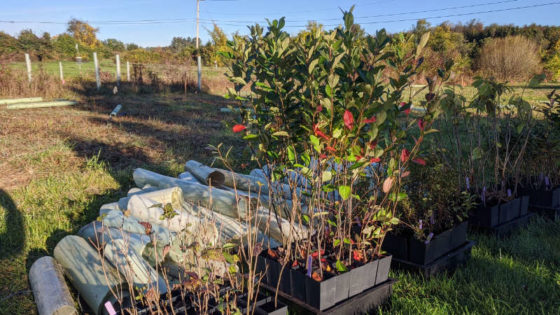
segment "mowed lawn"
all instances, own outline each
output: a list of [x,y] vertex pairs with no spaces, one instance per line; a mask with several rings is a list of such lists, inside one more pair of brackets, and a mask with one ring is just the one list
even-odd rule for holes
[[[192,158],[210,164],[214,158],[206,145],[223,143],[234,147],[233,156],[240,156],[235,166],[239,172],[250,171],[241,165],[245,160],[242,141],[230,131],[235,115],[220,112],[220,108],[227,105],[228,101],[218,96],[189,94],[143,95],[128,94],[112,96],[83,96],[78,106],[74,107],[10,111],[0,107],[0,314],[36,314],[27,276],[30,266],[39,257],[52,254],[53,248],[63,236],[74,233],[82,226],[96,218],[100,206],[123,196],[132,185],[132,170],[136,167],[143,167],[173,176],[182,171],[184,162]],[[392,271],[392,276],[398,279],[390,305],[381,309],[382,313],[401,314],[560,314],[560,224],[537,219],[528,228],[517,231],[510,237],[504,239],[474,234],[469,235],[477,244],[467,265],[452,275],[441,275],[428,281],[417,275]],[[108,115],[116,104],[123,104],[123,116],[109,121]]]

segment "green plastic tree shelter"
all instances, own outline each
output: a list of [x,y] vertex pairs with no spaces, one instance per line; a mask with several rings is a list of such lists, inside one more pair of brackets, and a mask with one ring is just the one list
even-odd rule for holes
[[106,260],[102,259],[97,251],[84,239],[78,236],[70,235],[62,239],[57,245],[54,250],[54,256],[57,261],[64,269],[66,274],[70,281],[96,315],[104,314],[104,303],[109,301],[114,305],[118,300],[125,301],[130,296],[124,284],[124,279],[118,275],[116,270]]
[[39,315],[76,315],[79,313],[74,306],[74,302],[65,281],[60,265],[50,256],[44,256],[35,261],[31,267],[29,274],[29,279],[38,311]]

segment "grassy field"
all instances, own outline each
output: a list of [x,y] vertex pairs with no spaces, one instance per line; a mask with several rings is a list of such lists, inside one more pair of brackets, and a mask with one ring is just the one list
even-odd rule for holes
[[[67,79],[83,76],[95,76],[95,70],[93,60],[89,60],[79,64],[73,61],[62,61],[64,78]],[[36,73],[42,69],[42,70],[51,75],[59,77],[59,62],[55,61],[48,61],[42,63],[36,62],[32,62],[32,73]],[[192,74],[197,72],[196,65],[183,65],[147,64],[146,66],[157,71],[163,71],[172,69],[175,71],[179,68],[187,71]],[[101,72],[105,72],[112,76],[116,77],[116,60],[103,59],[99,61],[99,67]],[[202,70],[204,76],[213,77],[222,75],[226,70],[225,68],[203,67]],[[22,70],[26,70],[25,62],[15,62],[10,64],[13,69]],[[126,60],[121,59],[121,74],[124,81],[127,77]],[[131,63],[130,68],[132,74],[133,71]]]
[[[30,266],[39,257],[50,254],[58,241],[66,235],[74,233],[82,226],[96,218],[100,205],[122,197],[132,185],[132,170],[136,167],[143,167],[173,176],[182,171],[184,162],[193,158],[205,163],[212,163],[212,154],[206,149],[208,144],[224,143],[235,148],[234,154],[240,154],[241,141],[231,133],[229,123],[237,117],[218,111],[229,102],[221,97],[203,94],[171,94],[82,95],[77,107],[9,111],[0,107],[0,314],[36,314],[35,308],[27,277]],[[381,309],[382,313],[397,314],[560,314],[560,223],[548,222],[538,219],[525,229],[517,231],[509,238],[503,239],[474,234],[469,237],[477,242],[471,259],[466,266],[450,276],[442,275],[428,281],[416,275],[392,271],[392,276],[398,279],[392,299],[392,306]],[[109,121],[107,116],[116,104],[123,104],[125,116]],[[545,90],[534,90],[535,99],[539,99],[546,94]],[[235,165],[239,171],[244,171],[240,165]]]

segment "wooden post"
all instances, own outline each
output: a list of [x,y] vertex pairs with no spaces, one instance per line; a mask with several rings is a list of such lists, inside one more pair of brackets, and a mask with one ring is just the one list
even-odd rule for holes
[[117,86],[120,86],[121,76],[120,58],[119,54],[117,54],[116,57],[116,74]]
[[30,57],[28,53],[25,53],[25,58],[27,70],[28,78],[29,83],[31,83],[32,79],[32,75],[31,62]]
[[63,66],[61,61],[59,61],[59,67],[60,79],[62,84],[65,84],[63,72]]
[[97,53],[95,52],[93,52],[94,63],[96,79],[97,90],[100,90],[101,85],[100,78],[99,69],[99,65],[97,57]]

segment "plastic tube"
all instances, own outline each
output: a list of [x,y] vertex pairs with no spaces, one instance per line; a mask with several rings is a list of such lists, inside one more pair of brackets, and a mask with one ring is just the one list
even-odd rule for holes
[[31,267],[29,274],[29,278],[39,315],[70,315],[79,314],[74,306],[74,302],[65,281],[61,268],[55,260],[49,256],[45,256],[35,261]]

